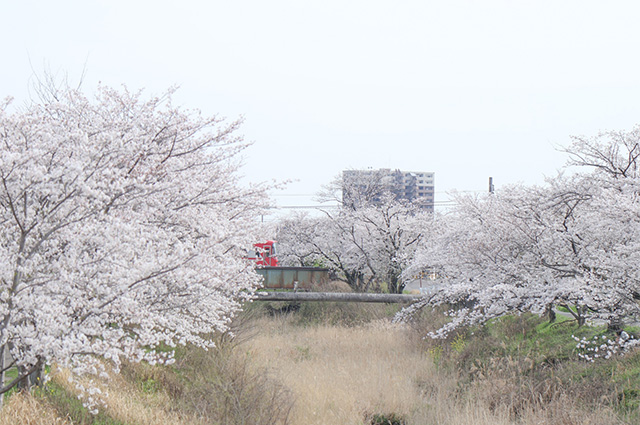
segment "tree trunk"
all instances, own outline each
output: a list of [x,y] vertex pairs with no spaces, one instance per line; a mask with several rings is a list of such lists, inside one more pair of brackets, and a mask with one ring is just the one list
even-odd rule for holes
[[551,304],[547,306],[547,310],[546,312],[549,318],[549,323],[554,323],[556,319],[556,313],[553,307],[553,304]]
[[19,367],[18,370],[20,374],[24,375],[24,378],[21,379],[17,386],[18,388],[26,390],[30,389],[32,387],[41,385],[43,382],[44,369],[44,365],[41,361],[37,361],[39,362],[32,368],[23,367]]
[[624,322],[622,318],[620,317],[614,317],[609,320],[607,327],[607,331],[612,333],[619,334],[623,330]]
[[[5,361],[5,355],[6,345],[2,345],[0,348],[0,388],[4,387],[5,383],[5,372],[4,370],[6,362]],[[4,398],[4,393],[0,394],[0,410],[3,406]]]
[[580,327],[586,324],[586,318],[585,314],[587,310],[587,306],[582,306],[577,305],[576,307],[577,315],[578,326]]
[[388,273],[388,289],[389,293],[397,294],[401,294],[404,288],[404,284],[402,284],[398,274],[394,273],[390,273],[389,275]]

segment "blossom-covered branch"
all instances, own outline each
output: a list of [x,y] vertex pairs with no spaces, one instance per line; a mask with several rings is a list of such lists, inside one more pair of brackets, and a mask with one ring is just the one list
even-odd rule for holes
[[143,100],[142,94],[100,86],[93,100],[74,89],[53,90],[42,101],[10,114],[8,103],[0,109],[0,351],[9,353],[20,373],[16,381],[0,384],[0,394],[26,378],[36,370],[55,361],[79,374],[97,371],[96,356],[111,360],[117,369],[122,359],[162,361],[168,359],[152,350],[160,344],[212,344],[203,336],[214,330],[224,330],[239,305],[259,283],[259,278],[243,258],[244,250],[254,242],[255,219],[266,202],[265,186],[242,187],[238,181],[239,154],[247,145],[236,134],[240,121],[227,123],[217,117],[202,117],[198,111],[186,111],[171,105],[172,90],[162,96]]

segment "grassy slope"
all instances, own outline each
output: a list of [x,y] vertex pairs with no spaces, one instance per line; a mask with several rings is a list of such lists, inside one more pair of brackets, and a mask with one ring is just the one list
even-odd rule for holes
[[97,416],[90,415],[77,400],[63,373],[56,375],[48,386],[29,395],[13,394],[0,414],[0,424],[177,424],[366,424],[370,423],[413,424],[608,424],[640,422],[640,353],[633,352],[622,358],[588,363],[577,358],[572,335],[590,337],[603,334],[605,329],[589,327],[577,328],[571,321],[549,324],[534,316],[508,317],[496,320],[481,328],[464,330],[444,340],[425,340],[421,337],[444,320],[442,314],[427,312],[412,326],[391,326],[387,320],[396,307],[352,304],[306,304],[293,313],[278,314],[282,305],[274,304],[268,311],[262,306],[254,306],[236,323],[238,337],[233,341],[219,336],[219,349],[208,352],[187,348],[177,353],[178,362],[170,368],[128,364],[121,375],[110,382],[106,408]]

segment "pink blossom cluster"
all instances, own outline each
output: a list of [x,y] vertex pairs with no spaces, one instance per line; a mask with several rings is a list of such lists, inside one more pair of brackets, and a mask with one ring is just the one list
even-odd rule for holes
[[449,305],[454,307],[450,322],[429,336],[443,337],[456,327],[474,325],[508,314],[530,313],[553,316],[559,305],[581,326],[589,320],[620,321],[640,318],[640,154],[640,126],[628,132],[607,132],[592,138],[575,138],[566,150],[570,165],[579,168],[548,179],[544,185],[536,186],[515,185],[499,188],[493,193],[478,195],[459,194],[455,196],[456,207],[442,214],[436,214],[404,272],[405,279],[428,267],[438,276],[438,289],[423,300],[399,313],[395,320],[406,320],[425,306]]
[[577,342],[576,348],[578,352],[578,356],[583,359],[590,362],[594,362],[596,358],[608,359],[616,355],[621,355],[626,353],[633,348],[640,345],[640,341],[623,331],[616,339],[610,339],[607,335],[595,336],[591,339],[577,337],[572,334],[572,338]]
[[[105,376],[104,359],[117,371],[122,360],[170,363],[172,356],[155,348],[189,344],[207,347],[212,344],[207,335],[216,330],[225,330],[234,313],[260,283],[253,269],[243,258],[246,248],[254,244],[260,210],[266,205],[266,187],[240,185],[238,172],[241,151],[248,145],[236,134],[240,121],[231,122],[175,107],[171,102],[173,89],[162,96],[145,99],[141,93],[101,87],[92,99],[74,89],[42,91],[42,100],[12,112],[9,102],[0,107],[0,368],[2,375],[0,394],[12,388],[20,380],[41,372],[45,366],[54,363],[71,368],[75,375]],[[20,374],[15,380],[4,380],[6,369],[16,367]],[[94,394],[86,403],[93,407]]]

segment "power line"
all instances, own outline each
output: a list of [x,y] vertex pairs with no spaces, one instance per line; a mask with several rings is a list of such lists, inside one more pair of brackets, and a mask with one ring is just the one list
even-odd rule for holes
[[273,194],[270,196],[279,197],[306,197],[317,196],[317,194]]
[[[269,196],[276,197],[311,197],[318,196],[318,193],[296,193],[292,194],[284,193],[274,193]],[[455,192],[456,193],[485,193],[487,190],[462,190],[452,189],[445,191],[434,191],[433,194],[446,194]]]
[[[334,205],[296,205],[272,206],[266,208],[268,209],[276,210],[281,209],[337,209],[343,206],[339,204]],[[457,205],[457,201],[449,200],[447,201],[437,201],[433,203],[433,207],[442,206],[440,207],[448,206],[452,206]]]
[[331,208],[339,208],[342,206],[338,205],[301,205],[299,206],[276,206],[268,207],[268,209],[312,209]]

